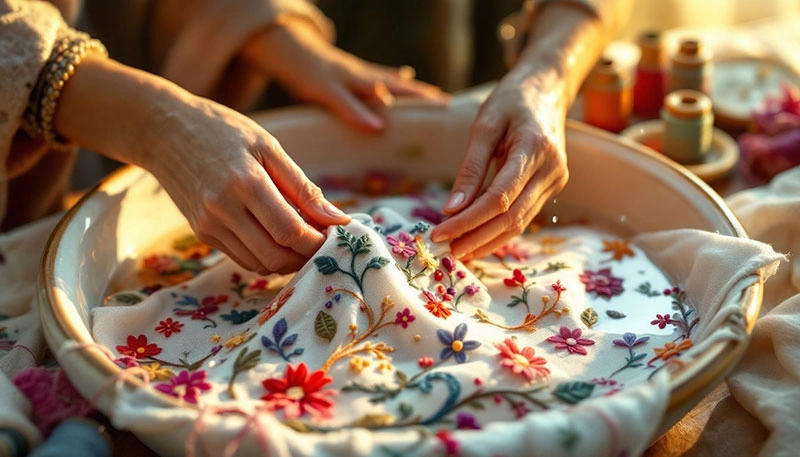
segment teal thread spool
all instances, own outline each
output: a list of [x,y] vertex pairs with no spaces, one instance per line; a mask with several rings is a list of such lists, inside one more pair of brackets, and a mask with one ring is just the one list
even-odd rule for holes
[[713,120],[712,103],[709,97],[701,92],[692,90],[679,90],[670,93],[665,97],[661,115],[665,127],[663,141],[662,152],[675,161],[682,164],[694,164],[703,162],[710,148],[713,135]]
[[685,39],[680,42],[678,51],[672,54],[667,78],[667,94],[676,90],[690,89],[710,94],[713,68],[711,51],[704,47],[698,39]]

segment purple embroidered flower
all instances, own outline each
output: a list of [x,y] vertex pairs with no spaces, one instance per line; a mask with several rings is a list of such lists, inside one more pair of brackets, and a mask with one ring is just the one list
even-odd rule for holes
[[464,292],[469,296],[473,296],[477,294],[480,290],[481,289],[477,286],[473,285],[469,285],[465,287]]
[[407,233],[401,231],[397,238],[389,234],[386,239],[391,248],[392,252],[407,258],[417,253],[414,247],[414,238]]
[[441,212],[430,206],[420,206],[413,209],[411,215],[412,217],[424,219],[433,224],[440,224],[444,220],[444,216]]
[[467,413],[459,413],[456,417],[456,428],[462,430],[479,430],[482,428],[475,417],[471,414]]
[[454,356],[458,363],[465,363],[467,359],[466,351],[474,350],[480,346],[480,342],[472,340],[468,341],[464,341],[467,331],[467,325],[463,323],[456,327],[452,335],[444,329],[437,329],[437,335],[441,343],[445,345],[440,354],[440,359],[445,360]]
[[596,271],[586,270],[579,277],[580,281],[586,286],[586,292],[596,292],[598,296],[603,296],[610,299],[612,296],[621,294],[624,290],[622,286],[623,279],[612,276],[610,267]]
[[594,345],[596,342],[590,339],[581,337],[582,332],[580,328],[572,330],[564,326],[560,326],[559,335],[552,336],[546,339],[547,342],[555,343],[555,349],[567,349],[569,353],[584,355],[587,355],[587,351],[584,346]]
[[626,348],[631,349],[637,346],[645,343],[649,341],[649,337],[648,336],[637,338],[636,334],[628,332],[624,334],[622,339],[617,339],[613,340],[613,345],[620,346]]
[[449,272],[452,273],[456,268],[457,264],[454,258],[450,256],[447,256],[442,259],[441,263],[444,268]]
[[207,373],[203,370],[199,370],[195,372],[191,372],[184,370],[167,382],[158,384],[154,387],[159,391],[193,404],[197,403],[199,394],[205,391],[211,390],[212,387],[210,383],[206,382]]
[[665,314],[656,314],[656,318],[649,323],[652,325],[656,325],[660,328],[658,329],[663,329],[668,325],[671,323],[671,318],[669,314]]
[[407,307],[400,312],[397,312],[396,315],[395,325],[399,325],[406,329],[410,323],[414,321],[416,318],[412,313],[411,315],[410,309]]

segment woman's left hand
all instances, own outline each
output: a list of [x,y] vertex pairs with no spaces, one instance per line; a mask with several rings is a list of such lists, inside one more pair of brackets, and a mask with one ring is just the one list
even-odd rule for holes
[[[451,216],[432,231],[432,239],[437,242],[450,241],[453,255],[465,261],[489,255],[527,228],[546,202],[562,190],[568,180],[567,159],[564,147],[564,127],[567,107],[563,79],[547,72],[525,77],[522,72],[511,71],[498,85],[481,107],[472,127],[466,156],[458,172],[444,213]],[[498,164],[498,170],[484,190],[482,186],[494,161]]]

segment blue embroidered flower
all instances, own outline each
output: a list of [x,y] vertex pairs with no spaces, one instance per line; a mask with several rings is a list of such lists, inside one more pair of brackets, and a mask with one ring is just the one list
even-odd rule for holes
[[643,344],[649,341],[649,337],[647,336],[637,338],[636,334],[628,332],[624,334],[622,339],[616,339],[612,341],[614,345],[631,349],[641,344]]
[[464,341],[467,331],[467,325],[463,323],[456,327],[452,335],[445,330],[441,329],[437,330],[437,335],[441,343],[445,345],[440,354],[441,361],[454,356],[458,363],[465,363],[467,359],[466,351],[474,350],[480,346],[480,342],[472,340],[468,341]]

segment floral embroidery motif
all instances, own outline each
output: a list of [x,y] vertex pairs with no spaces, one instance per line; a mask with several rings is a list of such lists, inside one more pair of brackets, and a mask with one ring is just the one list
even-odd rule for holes
[[468,341],[464,341],[467,331],[467,325],[462,323],[457,326],[452,334],[443,329],[437,329],[437,335],[440,341],[445,347],[441,350],[440,359],[445,360],[453,356],[458,363],[465,363],[467,359],[466,351],[476,350],[482,343],[472,340]]
[[640,337],[633,333],[628,332],[624,334],[622,339],[616,339],[612,341],[615,346],[627,348],[628,350],[628,355],[626,358],[626,364],[612,373],[609,377],[610,379],[622,371],[631,368],[637,368],[644,365],[640,361],[646,357],[646,353],[635,353],[633,349],[636,347],[647,343],[650,339],[648,336]]
[[414,238],[406,232],[400,232],[397,238],[391,235],[386,237],[387,242],[391,247],[392,253],[408,258],[417,254],[417,252],[414,246]]
[[[477,309],[474,316],[480,322],[489,324],[507,330],[524,330],[530,332],[536,331],[538,322],[543,318],[551,314],[554,314],[558,317],[565,313],[569,313],[569,308],[565,307],[559,307],[562,293],[567,289],[557,280],[556,283],[550,285],[551,289],[557,295],[551,302],[551,296],[545,295],[540,298],[541,306],[538,314],[527,313],[522,323],[515,326],[508,326],[493,322],[481,309]],[[517,278],[510,278],[516,283],[518,283]],[[523,293],[524,298],[527,300],[527,293]]]
[[154,389],[192,404],[197,404],[199,395],[205,391],[211,390],[212,385],[206,381],[207,373],[203,370],[192,372],[184,370],[168,381],[164,383],[157,384]]
[[[173,311],[176,316],[190,316],[192,320],[204,320],[210,323],[203,328],[210,328],[217,327],[217,323],[208,316],[219,311],[219,305],[227,302],[229,298],[225,295],[204,297],[200,302],[197,298],[189,295],[184,295],[176,304],[184,308],[175,308]],[[190,307],[187,309],[184,307]]]
[[630,246],[628,240],[603,240],[604,247],[602,252],[608,252],[612,253],[612,259],[618,262],[622,261],[626,257],[634,257],[634,253]]
[[660,359],[661,360],[666,361],[671,358],[679,355],[693,346],[693,343],[691,339],[685,339],[679,342],[681,343],[670,342],[666,343],[662,348],[654,348],[655,356],[648,362],[648,366],[651,366],[653,362]]
[[561,326],[558,335],[552,336],[547,338],[546,341],[554,343],[556,349],[567,349],[569,353],[583,355],[588,355],[585,346],[590,346],[595,344],[595,341],[587,338],[583,338],[581,329],[578,328],[571,330],[567,327]]
[[446,319],[453,313],[444,301],[445,297],[439,299],[434,295],[430,292],[425,290],[421,292],[423,293],[427,300],[425,307],[432,315],[439,318]]
[[520,350],[516,342],[509,338],[502,343],[496,343],[495,346],[500,352],[501,361],[500,365],[508,368],[515,374],[519,374],[523,376],[529,381],[533,381],[541,377],[546,377],[550,374],[550,370],[544,366],[547,362],[544,358],[535,356],[535,352],[532,347],[527,346]]
[[335,395],[335,391],[322,389],[333,380],[326,375],[324,371],[319,370],[309,374],[306,364],[302,362],[295,367],[287,365],[285,376],[281,378],[265,379],[262,384],[267,393],[261,397],[272,411],[282,410],[286,419],[296,419],[308,414],[312,416],[330,417],[333,403],[329,398]]
[[409,308],[405,307],[402,311],[396,313],[395,325],[399,325],[404,329],[408,328],[408,325],[413,322],[416,318],[411,312]]
[[165,338],[169,338],[173,333],[180,333],[184,325],[178,321],[174,320],[170,317],[169,317],[164,320],[160,321],[158,326],[156,326],[154,330],[159,333],[163,334]]
[[132,357],[138,360],[158,355],[162,352],[162,348],[154,343],[149,343],[147,336],[141,334],[137,337],[130,335],[127,339],[127,346],[121,345],[116,346],[116,350],[121,354],[127,356]]
[[622,286],[623,279],[613,276],[610,268],[604,268],[595,272],[591,270],[586,270],[579,277],[580,281],[585,284],[587,293],[594,292],[599,296],[609,299],[613,296],[621,294],[624,290]]
[[261,342],[267,349],[276,353],[288,363],[292,357],[301,355],[305,352],[303,348],[297,348],[287,354],[285,350],[294,345],[298,338],[298,334],[294,333],[287,336],[288,329],[288,325],[285,318],[281,318],[275,325],[272,330],[273,340],[265,335],[261,337]]

